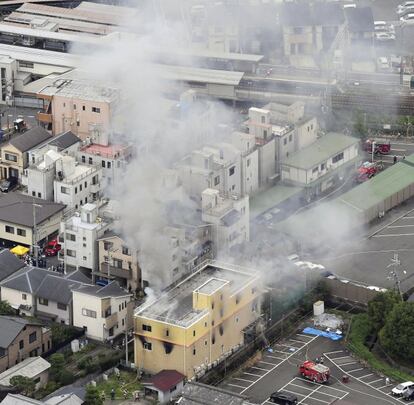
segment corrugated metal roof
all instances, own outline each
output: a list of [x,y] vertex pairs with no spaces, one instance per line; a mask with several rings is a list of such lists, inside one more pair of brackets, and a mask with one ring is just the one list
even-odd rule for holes
[[310,169],[343,151],[353,145],[358,143],[359,139],[338,133],[328,133],[309,146],[293,154],[283,162],[282,166],[289,166],[302,169]]
[[363,183],[339,197],[337,200],[358,208],[361,210],[366,210],[378,204],[414,183],[414,159],[414,155],[411,155],[404,160],[390,167],[369,180]]
[[50,368],[51,364],[41,357],[39,356],[37,357],[30,357],[26,359],[0,374],[0,385],[6,386],[10,386],[10,379],[13,377],[18,375],[30,378],[33,378],[37,376]]

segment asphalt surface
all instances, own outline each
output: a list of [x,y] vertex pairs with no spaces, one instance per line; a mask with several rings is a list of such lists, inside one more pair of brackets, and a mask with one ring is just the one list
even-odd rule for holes
[[[297,396],[299,404],[308,405],[321,405],[330,404],[342,399],[356,405],[398,404],[407,402],[391,397],[390,392],[394,385],[391,383],[387,385],[384,377],[380,376],[366,368],[348,353],[340,342],[334,342],[326,338],[310,336],[299,332],[288,339],[274,343],[271,351],[267,350],[263,351],[261,359],[252,364],[248,364],[223,382],[220,387],[230,391],[247,396],[250,402],[256,404],[270,404],[269,398],[272,393],[279,390],[288,391]],[[304,379],[298,375],[298,365],[307,360],[314,360],[323,354],[325,358],[324,364],[330,368],[331,376],[328,384],[317,384]],[[345,375],[349,375],[349,383],[343,383],[341,378]]]

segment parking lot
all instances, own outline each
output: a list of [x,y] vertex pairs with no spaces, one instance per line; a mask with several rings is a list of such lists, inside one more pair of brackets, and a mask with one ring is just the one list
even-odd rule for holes
[[[299,404],[308,405],[321,405],[332,404],[339,400],[344,399],[350,403],[358,405],[398,404],[403,403],[414,404],[391,396],[390,393],[395,384],[385,385],[385,378],[374,373],[360,363],[349,354],[340,342],[334,342],[326,338],[311,336],[298,332],[289,338],[271,345],[271,349],[264,350],[261,355],[255,362],[247,364],[222,382],[220,387],[238,394],[246,396],[250,403],[265,405],[270,404],[269,397],[273,392],[282,390],[294,394],[297,398]],[[323,354],[325,358],[324,364],[329,367],[331,377],[328,384],[319,384],[304,379],[298,375],[298,365],[307,360],[313,360]],[[349,376],[349,382],[345,384],[342,380],[344,375]]]

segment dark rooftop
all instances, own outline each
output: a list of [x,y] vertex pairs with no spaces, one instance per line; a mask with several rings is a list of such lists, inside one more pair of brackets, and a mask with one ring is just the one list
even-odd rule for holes
[[119,285],[116,281],[113,281],[103,287],[95,285],[84,285],[77,289],[78,292],[102,298],[111,297],[121,297],[131,295],[131,294],[124,290]]
[[0,281],[5,279],[17,271],[25,266],[25,263],[19,259],[7,249],[3,249],[5,250],[0,251]]
[[41,325],[36,322],[30,321],[29,320],[17,317],[5,316],[0,316],[0,348],[7,348],[19,334],[25,326],[29,324],[34,325]]
[[13,138],[8,142],[22,152],[26,152],[31,149],[40,144],[46,140],[52,137],[52,135],[42,127],[35,127],[30,129],[24,133]]
[[221,220],[224,225],[224,226],[228,227],[233,225],[240,219],[241,215],[237,210],[233,209],[231,210],[223,216]]
[[4,194],[0,200],[0,220],[6,222],[33,228],[34,223],[33,212],[33,203],[40,205],[42,207],[36,207],[36,222],[39,224],[48,219],[65,208],[65,205],[36,198],[15,192],[13,192]]
[[78,288],[84,284],[75,281],[66,279],[57,275],[48,274],[43,280],[36,291],[36,297],[47,299],[51,301],[60,303],[68,305],[72,300],[72,290]]
[[350,32],[374,32],[374,19],[371,7],[364,7],[362,8],[348,8],[344,11],[346,11],[346,17],[348,24],[348,28]]
[[151,378],[148,382],[156,388],[163,392],[169,391],[173,387],[185,379],[184,375],[175,370],[162,370]]
[[50,141],[46,142],[50,145],[57,147],[58,151],[59,151],[63,150],[75,144],[76,143],[81,142],[81,139],[79,138],[74,134],[70,131],[68,131],[53,137]]

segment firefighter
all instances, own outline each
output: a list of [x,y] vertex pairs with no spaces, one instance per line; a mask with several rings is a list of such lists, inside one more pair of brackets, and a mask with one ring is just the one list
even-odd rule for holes
[[322,355],[320,358],[320,364],[323,364],[324,362],[324,358]]
[[397,157],[398,156],[394,155],[393,160],[393,164],[396,164],[397,162]]

